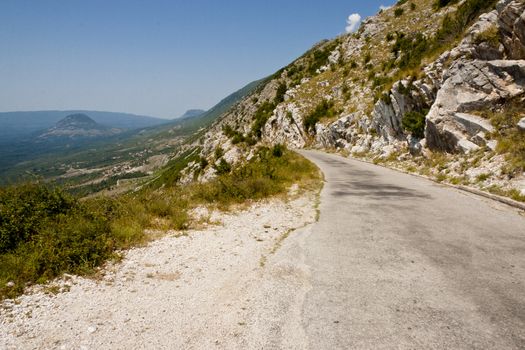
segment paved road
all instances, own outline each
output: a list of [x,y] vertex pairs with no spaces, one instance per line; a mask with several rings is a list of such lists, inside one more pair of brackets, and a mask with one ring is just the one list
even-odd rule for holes
[[377,166],[322,153],[308,151],[302,153],[318,165],[325,175],[326,183],[321,195],[320,221],[292,235],[269,263],[267,281],[261,285],[262,307],[253,311],[253,331],[246,336],[244,343],[254,348],[365,349],[525,349],[525,217],[516,210],[501,204],[424,180]]

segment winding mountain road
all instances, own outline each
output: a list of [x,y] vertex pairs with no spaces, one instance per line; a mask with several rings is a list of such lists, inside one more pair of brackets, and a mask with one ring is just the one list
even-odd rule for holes
[[419,178],[377,166],[320,152],[302,151],[303,155],[317,164],[325,175],[326,183],[321,195],[320,220],[291,236],[268,264],[268,273],[260,292],[264,305],[252,311],[252,331],[245,335],[246,344],[253,348],[346,349],[525,349],[525,218],[523,214],[504,205]]
[[129,250],[121,263],[109,266],[98,279],[71,276],[59,283],[69,290],[58,294],[37,292],[0,305],[0,349],[310,349],[314,350],[353,349],[525,349],[525,216],[507,206],[422,179],[373,165],[318,152],[304,151],[304,155],[316,163],[324,173],[326,181],[321,197],[319,222],[315,222],[314,196],[311,192],[287,202],[276,199],[257,203],[238,213],[214,213],[209,219],[223,223],[180,234],[172,233],[146,246]]

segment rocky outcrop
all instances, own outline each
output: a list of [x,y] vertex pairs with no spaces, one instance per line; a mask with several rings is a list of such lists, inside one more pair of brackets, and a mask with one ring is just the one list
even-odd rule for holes
[[498,25],[502,34],[503,42],[507,56],[511,59],[525,59],[525,14],[524,9],[525,5],[523,0],[516,0],[512,1],[504,0],[498,3],[496,8],[499,16]]
[[277,107],[273,114],[267,122],[263,130],[263,141],[273,144],[285,144],[292,148],[303,148],[306,144],[308,137],[303,127],[303,120],[299,109],[293,104],[285,104]]
[[388,95],[385,96],[376,103],[372,115],[373,125],[379,135],[386,140],[393,142],[407,139],[408,134],[403,130],[402,123],[402,118],[406,113],[414,110],[421,111],[428,109],[435,98],[435,92],[432,86],[423,81],[419,81],[403,80],[395,84]]
[[487,142],[480,132],[490,132],[491,125],[481,118],[465,113],[480,111],[524,93],[525,89],[525,61],[504,60],[488,61],[480,61],[459,61],[454,64],[446,75],[446,80],[437,95],[436,100],[426,118],[426,128],[425,135],[428,147],[451,152],[467,152],[478,149],[480,144],[482,145]]
[[525,48],[524,44],[525,32],[525,2],[521,0],[503,0],[498,3],[496,10],[482,15],[467,31],[460,43],[424,68],[425,75],[419,80],[411,81],[403,80],[394,84],[390,92],[376,103],[372,115],[373,125],[381,138],[391,144],[405,140],[410,149],[416,151],[423,146],[401,128],[404,114],[413,110],[420,112],[430,109],[426,117],[425,138],[424,145],[429,148],[450,152],[469,152],[483,146],[495,149],[495,142],[487,140],[487,134],[493,131],[490,122],[476,115],[476,112],[491,108],[507,100],[524,93],[525,89]]
[[355,123],[355,119],[354,115],[347,115],[327,125],[317,124],[316,127],[316,144],[321,146],[324,148],[335,148],[344,149],[352,142],[357,133],[357,129],[352,127]]

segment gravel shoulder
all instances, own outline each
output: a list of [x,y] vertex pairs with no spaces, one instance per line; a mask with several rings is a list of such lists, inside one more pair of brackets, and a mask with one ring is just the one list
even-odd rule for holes
[[[257,203],[238,213],[214,213],[210,219],[222,224],[188,232],[182,236],[175,231],[147,246],[128,250],[120,263],[106,267],[97,279],[74,276],[66,276],[52,285],[39,288],[14,300],[5,300],[0,309],[0,349],[110,349],[181,348],[190,349],[243,347],[244,334],[257,325],[251,315],[254,299],[269,291],[260,290],[266,269],[265,262],[275,256],[283,239],[296,230],[316,220],[316,194],[308,193],[287,202],[275,199]],[[291,271],[280,271],[285,277]],[[55,293],[59,289],[67,291]]]

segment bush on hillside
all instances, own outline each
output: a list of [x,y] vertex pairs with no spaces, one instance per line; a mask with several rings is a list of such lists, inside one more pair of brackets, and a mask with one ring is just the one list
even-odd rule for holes
[[415,137],[420,138],[424,138],[425,122],[425,117],[427,113],[423,113],[416,111],[411,111],[404,114],[402,121],[402,125],[405,130],[410,133]]
[[305,117],[303,123],[306,130],[311,132],[315,132],[315,125],[323,118],[330,118],[335,115],[334,102],[323,99],[321,103],[319,103],[313,111]]
[[262,130],[264,126],[268,120],[271,116],[276,105],[267,101],[266,101],[260,105],[255,114],[254,118],[254,122],[251,129],[252,134],[259,139],[262,135]]

